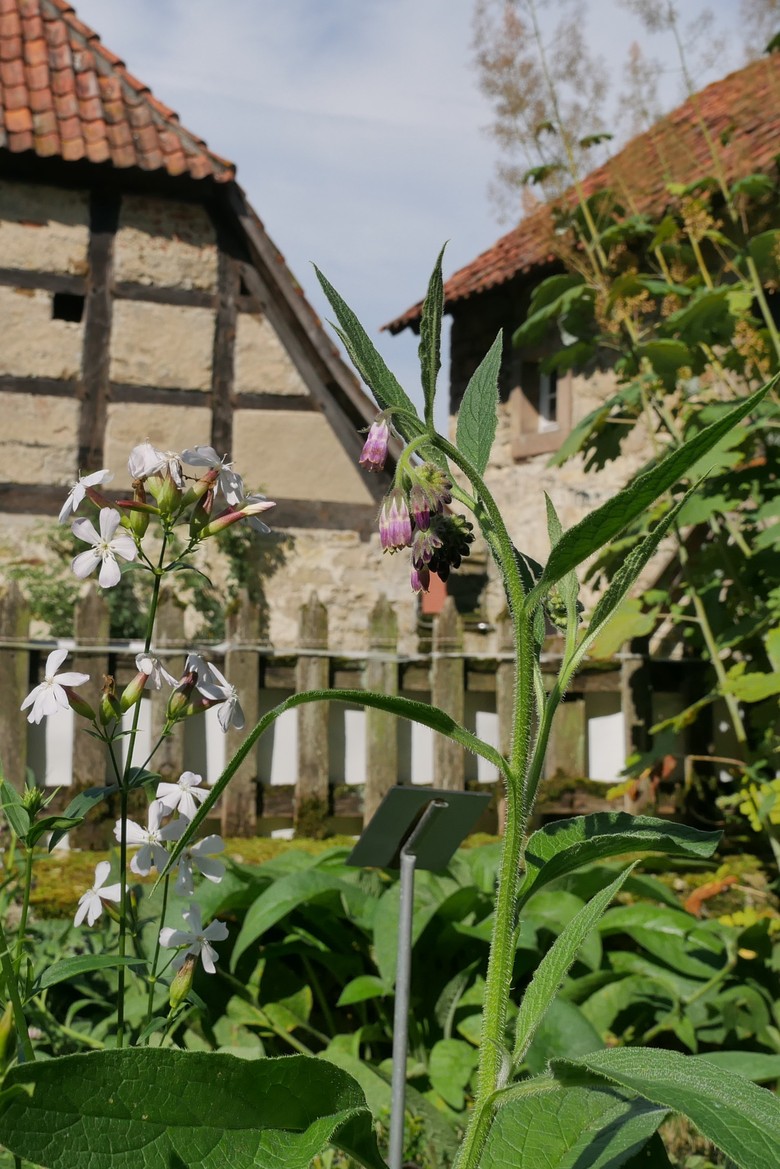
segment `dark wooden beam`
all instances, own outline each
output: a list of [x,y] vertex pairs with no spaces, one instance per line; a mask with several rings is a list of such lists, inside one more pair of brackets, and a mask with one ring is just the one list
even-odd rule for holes
[[45,396],[68,397],[79,399],[83,396],[83,388],[79,382],[73,379],[59,379],[44,377],[24,377],[12,375],[2,375],[0,379],[0,391],[18,394],[30,394],[36,396]]
[[79,295],[84,295],[86,291],[86,280],[80,276],[2,267],[0,271],[0,285],[29,289],[38,289],[54,292],[64,292]]
[[[276,506],[263,517],[274,531],[296,528],[341,531],[355,531],[366,540],[376,528],[376,510],[373,505],[307,500],[276,499]],[[64,486],[19,484],[0,481],[0,512],[12,514],[58,515],[68,489]],[[102,493],[111,501],[130,497],[130,491],[112,491],[108,489]]]
[[242,392],[232,394],[232,402],[235,409],[254,409],[265,410],[318,412],[318,406],[310,396],[280,394],[256,392]]
[[114,402],[144,404],[153,404],[181,406],[209,406],[210,402],[208,391],[166,387],[159,387],[129,383],[119,383],[111,382],[109,386],[109,399]]
[[219,455],[231,454],[233,441],[233,416],[232,395],[234,379],[234,358],[237,312],[236,303],[240,287],[240,277],[238,263],[224,245],[218,228],[218,295],[213,348],[211,398],[212,415],[211,444]]
[[89,272],[87,282],[82,359],[82,380],[84,389],[79,424],[78,449],[78,468],[82,473],[102,467],[108,398],[112,312],[112,288],[114,243],[119,219],[120,197],[117,193],[94,189],[90,199],[90,237],[88,249]]
[[214,308],[216,301],[216,294],[207,290],[197,289],[189,289],[167,286],[153,286],[136,282],[117,282],[114,286],[114,298],[178,306]]

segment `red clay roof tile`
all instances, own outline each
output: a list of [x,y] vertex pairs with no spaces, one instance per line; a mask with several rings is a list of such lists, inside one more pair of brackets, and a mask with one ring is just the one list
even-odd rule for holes
[[[66,161],[86,157],[95,162],[111,161],[117,167],[137,166],[148,171],[162,170],[172,175],[188,174],[195,179],[211,178],[219,182],[229,182],[235,178],[235,165],[207,149],[205,142],[182,127],[175,112],[152,95],[148,87],[129,72],[120,58],[102,45],[97,34],[77,18],[73,6],[65,0],[0,0],[0,146],[5,142],[12,151],[34,150],[45,158],[58,153]],[[50,118],[40,122],[40,115],[54,106],[59,122],[53,126]],[[36,131],[33,138],[33,112]]]
[[[587,194],[607,188],[616,189],[631,210],[659,215],[670,201],[666,186],[668,180],[689,183],[713,173],[712,157],[701,127],[702,120],[717,143],[726,182],[757,171],[775,172],[780,151],[780,53],[773,53],[705,88],[661,120],[646,133],[633,138],[610,162],[588,174],[583,184]],[[501,285],[522,274],[541,267],[555,258],[550,205],[544,204],[444,284],[447,307]],[[421,302],[384,327],[395,333],[420,320]]]

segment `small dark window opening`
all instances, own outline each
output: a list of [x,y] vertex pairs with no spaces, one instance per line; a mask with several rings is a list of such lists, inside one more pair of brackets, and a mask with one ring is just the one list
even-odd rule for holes
[[52,319],[78,323],[82,320],[86,298],[82,295],[62,292],[58,292],[53,294],[52,305]]
[[250,290],[245,280],[243,274],[240,278],[240,296],[247,296],[251,295]]

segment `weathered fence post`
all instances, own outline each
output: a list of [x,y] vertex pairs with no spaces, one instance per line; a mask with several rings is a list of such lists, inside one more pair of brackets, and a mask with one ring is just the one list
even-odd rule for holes
[[[652,724],[652,686],[646,656],[648,641],[643,638],[634,640],[623,647],[627,652],[621,657],[620,672],[620,698],[624,719],[624,753],[626,760],[634,753],[642,754],[649,750],[651,739],[649,729]],[[654,801],[653,783],[649,774],[638,778],[624,796],[623,805],[625,811],[634,814],[648,813]]]
[[[465,706],[465,669],[463,655],[463,625],[452,597],[448,597],[440,613],[434,621],[432,676],[432,702],[462,724]],[[434,741],[434,787],[453,790],[463,790],[465,786],[465,758],[463,748],[451,740],[437,734]]]
[[[99,702],[104,680],[109,668],[108,645],[110,634],[110,618],[107,605],[96,584],[92,584],[76,604],[74,619],[74,633],[77,647],[68,670],[90,674],[90,683],[79,691],[96,710]],[[107,754],[105,744],[85,733],[83,721],[77,718],[74,744],[73,773],[73,787],[78,790],[104,784],[107,776]],[[95,652],[78,652],[91,646],[96,647]]]
[[[397,781],[398,747],[396,717],[382,710],[367,708],[366,713],[366,748],[363,823],[368,823],[387,792]],[[368,634],[369,640],[365,679],[365,688],[389,695],[397,695],[399,675],[397,656],[397,617],[394,609],[383,594],[370,613]]]
[[[298,770],[294,802],[294,826],[296,835],[315,837],[323,834],[329,809],[329,746],[329,703],[314,702],[298,707]],[[329,679],[329,660],[326,654],[328,643],[328,618],[326,609],[314,592],[300,611],[299,642],[302,652],[296,665],[296,692],[327,688]],[[315,651],[310,656],[305,650]]]
[[[248,729],[252,728],[259,720],[259,675],[257,645],[259,639],[260,617],[258,607],[250,601],[246,591],[241,591],[236,608],[227,615],[227,633],[228,647],[225,658],[225,676],[238,691],[245,716],[245,729],[240,731],[231,726],[226,734],[226,757],[230,759],[243,741]],[[257,750],[255,749],[243,762],[228,784],[221,801],[221,832],[223,836],[255,836],[257,822]],[[247,645],[253,648],[238,648]]]
[[[4,696],[0,704],[0,754],[5,775],[17,790],[21,790],[25,782],[27,762],[27,716],[18,709],[29,690],[29,650],[19,645],[0,646],[0,695]],[[29,638],[29,609],[16,583],[12,581],[0,593],[0,637],[6,642],[26,643]]]
[[[164,587],[160,593],[156,615],[153,653],[157,650],[184,649],[186,645],[184,633],[184,611],[176,598],[172,588]],[[183,771],[183,725],[179,724],[156,751],[152,766],[166,781],[175,782]],[[163,729],[169,693],[168,688],[164,686],[159,692],[147,689],[151,702],[152,743],[156,743]],[[182,654],[163,654],[160,661],[174,678],[182,677],[186,655]]]
[[[499,660],[496,671],[496,709],[498,720],[499,752],[507,759],[512,747],[515,682],[515,666],[513,658],[509,660]],[[511,654],[514,649],[513,625],[509,616],[506,612],[499,618],[497,625],[497,647],[500,655]],[[499,834],[503,834],[506,820],[506,800],[503,777],[499,777],[500,793],[497,798],[496,805]]]

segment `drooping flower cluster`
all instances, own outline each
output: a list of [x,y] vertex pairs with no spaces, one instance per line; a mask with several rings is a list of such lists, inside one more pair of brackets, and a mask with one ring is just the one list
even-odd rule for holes
[[[411,551],[411,586],[414,592],[429,591],[431,572],[446,581],[451,569],[459,567],[463,558],[468,555],[473,538],[473,526],[463,517],[445,510],[452,501],[452,484],[445,471],[435,464],[426,462],[418,467],[411,467],[408,463],[398,470],[396,484],[384,499],[379,514],[379,536],[383,550],[392,553],[408,547]],[[381,469],[385,460],[373,451],[372,431],[381,424],[375,423],[366,442],[360,462],[371,470]],[[374,437],[374,445],[379,446],[379,438]]]

